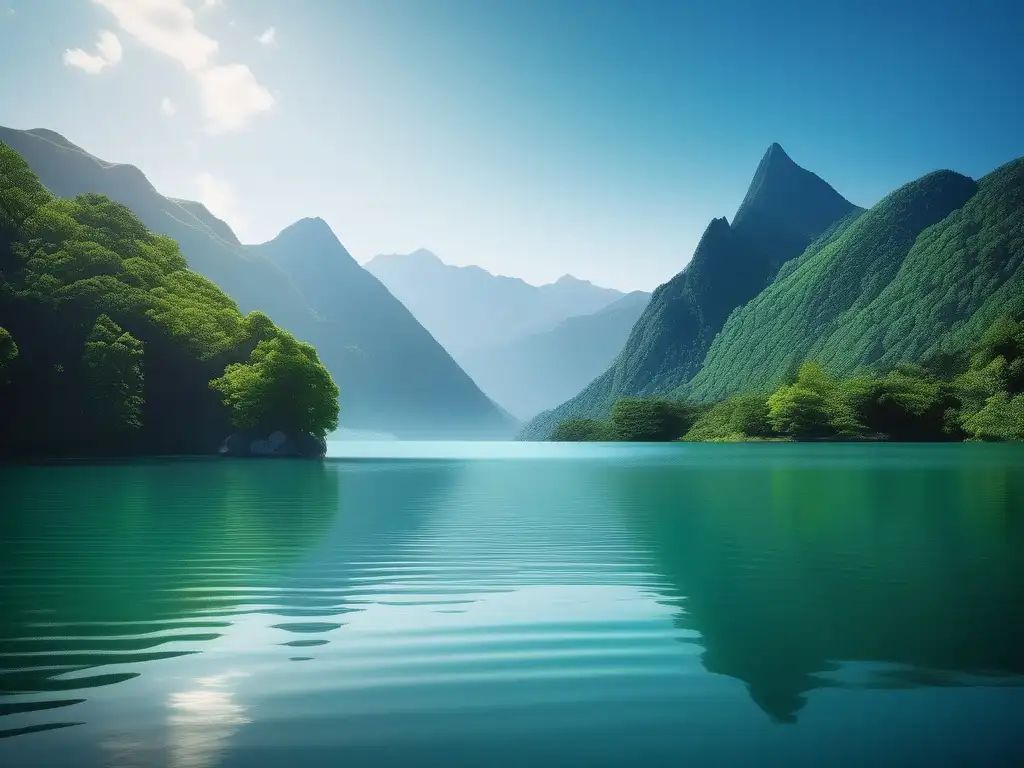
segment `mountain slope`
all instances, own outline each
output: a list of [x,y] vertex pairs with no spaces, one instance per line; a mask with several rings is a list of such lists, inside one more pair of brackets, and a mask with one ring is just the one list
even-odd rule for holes
[[486,393],[520,419],[527,419],[562,402],[582,389],[608,366],[626,341],[633,326],[650,300],[650,294],[638,291],[630,293],[599,311],[566,319],[550,330],[532,334],[505,344],[469,351],[464,355],[464,368]]
[[705,365],[685,390],[689,396],[709,401],[742,390],[770,389],[782,382],[794,364],[814,357],[835,375],[847,375],[866,365],[887,369],[901,362],[917,362],[969,348],[1001,313],[1024,311],[1024,160],[1014,161],[994,171],[978,182],[946,170],[929,174],[886,197],[830,243],[804,254],[788,274],[779,278],[758,297],[732,315],[709,352]]
[[[371,289],[372,302],[358,298],[367,283],[360,282],[351,291],[347,283],[364,273],[351,270],[339,284],[330,270],[318,277],[316,261],[295,278],[308,288],[322,283],[331,288],[336,304],[374,305],[373,319],[354,313],[336,321],[313,309],[314,300],[306,298],[288,273],[267,257],[266,249],[241,247],[228,226],[197,203],[173,200],[159,194],[138,168],[99,160],[54,132],[43,129],[23,131],[0,127],[0,139],[23,156],[48,190],[64,198],[95,191],[129,207],[149,229],[177,240],[190,268],[217,284],[236,302],[243,313],[259,309],[298,338],[313,344],[341,389],[341,426],[392,433],[401,436],[478,436],[482,433],[498,436],[509,434],[511,420],[494,405],[480,406],[485,397],[462,373],[457,365],[388,291]],[[388,350],[395,345],[409,353],[419,345],[432,348],[418,351],[434,362],[430,371],[421,372],[410,367],[401,372],[404,380],[417,383],[401,387],[390,380],[395,374]],[[359,339],[358,350],[350,339]]]
[[[394,298],[379,280],[358,265],[322,218],[301,220],[282,231],[274,240],[246,249],[271,261],[287,274],[323,322],[332,338],[349,351],[345,370],[339,373],[343,407],[347,402],[380,401],[388,403],[388,419],[398,420],[404,435],[482,437],[508,436],[515,428],[515,422],[503,415],[401,303]],[[467,422],[457,429],[448,429],[447,423]]]
[[666,284],[659,286],[612,367],[571,400],[531,421],[520,436],[526,439],[546,439],[561,420],[581,417],[606,418],[614,401],[620,397],[666,393],[690,379],[697,371],[713,339],[733,309],[757,295],[786,262],[802,253],[815,239],[858,210],[818,176],[796,165],[776,143],[766,151],[731,226],[725,218],[714,219],[707,227],[687,267]]
[[495,275],[477,266],[458,267],[446,264],[430,252],[422,249],[410,254],[378,255],[366,264],[365,268],[380,279],[389,289],[460,363],[466,363],[465,353],[472,350],[504,344],[529,334],[550,329],[566,318],[595,312],[623,297],[621,292],[596,286],[568,275],[551,284],[538,287],[516,278]]

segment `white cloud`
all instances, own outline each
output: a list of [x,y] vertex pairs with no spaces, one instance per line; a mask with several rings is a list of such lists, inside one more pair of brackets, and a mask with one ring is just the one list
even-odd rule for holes
[[175,106],[169,97],[164,97],[161,102],[160,107],[160,113],[168,117],[174,116],[176,114],[177,110]]
[[63,55],[63,60],[66,65],[78,68],[90,74],[97,74],[121,61],[123,52],[121,44],[116,35],[111,32],[104,30],[99,32],[95,55],[80,49],[67,49]]
[[276,27],[272,26],[265,30],[254,39],[260,44],[268,46],[276,44]]
[[195,78],[200,90],[201,101],[209,133],[223,133],[240,129],[256,114],[270,109],[274,103],[273,95],[261,85],[248,67],[242,64],[219,64],[215,61],[219,48],[218,42],[196,28],[196,15],[183,0],[92,0],[114,15],[123,30],[148,48],[174,59]]
[[198,174],[195,178],[195,183],[198,190],[198,199],[211,213],[227,222],[241,238],[251,221],[240,210],[232,186],[226,181],[217,178],[205,171]]
[[208,119],[210,133],[224,133],[240,129],[251,115],[270,109],[274,102],[272,95],[259,84],[248,67],[238,64],[230,64],[210,68],[199,73],[200,96],[204,112]]
[[211,8],[223,5],[223,0],[203,0],[203,8]]

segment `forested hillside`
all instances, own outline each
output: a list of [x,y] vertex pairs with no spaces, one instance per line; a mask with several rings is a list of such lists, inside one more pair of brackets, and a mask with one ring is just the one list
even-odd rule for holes
[[310,433],[319,438],[338,425],[338,389],[312,346],[295,339],[258,311],[243,317],[235,303],[210,281],[190,270],[173,239],[152,233],[125,207],[95,193],[64,200],[48,193],[18,153],[0,142],[0,435],[0,452],[7,455],[188,454],[215,452],[224,438],[237,427],[260,427]]
[[801,254],[809,245],[858,209],[817,176],[795,164],[777,143],[772,145],[763,157],[731,226],[725,218],[712,220],[685,269],[656,291],[612,366],[575,397],[532,421],[520,435],[526,439],[543,439],[551,435],[559,421],[571,418],[606,418],[617,398],[668,393],[695,375],[713,339],[733,309],[757,295],[787,261]]
[[[41,129],[22,131],[0,127],[0,139],[20,153],[50,192],[68,198],[87,193],[101,193],[128,207],[150,231],[174,238],[192,270],[216,284],[245,312],[264,311],[282,328],[313,345],[344,394],[345,406],[339,415],[342,427],[391,433],[403,437],[504,437],[513,435],[519,425],[492,403],[399,301],[354,263],[339,273],[339,261],[352,260],[332,235],[336,247],[288,263],[288,270],[266,256],[266,248],[241,246],[231,229],[199,203],[168,198],[160,194],[137,167],[98,159],[57,133]],[[396,355],[405,356],[409,362],[431,360],[427,368],[405,367],[399,376],[395,374]],[[328,288],[335,311],[324,313],[323,290]],[[363,311],[347,311],[347,307],[360,307]]]
[[[977,182],[948,170],[931,173],[891,193],[869,211],[849,217],[788,264],[762,293],[730,315],[696,377],[662,398],[632,401],[633,424],[642,423],[642,429],[620,423],[618,403],[610,420],[564,419],[554,434],[556,439],[581,440],[624,439],[622,435],[650,435],[641,439],[730,440],[761,439],[1024,440],[1024,159],[1000,167]],[[664,413],[686,413],[686,420],[666,421]]]

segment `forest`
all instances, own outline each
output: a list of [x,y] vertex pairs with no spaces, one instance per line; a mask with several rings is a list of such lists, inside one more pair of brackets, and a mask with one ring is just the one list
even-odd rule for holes
[[759,391],[737,394],[710,404],[663,397],[621,398],[614,404],[610,419],[570,419],[561,421],[550,439],[557,441],[674,441],[719,442],[760,440],[1024,441],[1024,321],[1009,314],[998,317],[973,347],[960,353],[940,353],[923,364],[899,364],[884,373],[869,370],[847,377],[834,377],[816,360],[805,361],[781,386],[770,392]]
[[19,154],[0,142],[0,432],[5,436],[0,453],[23,456],[171,454],[212,454],[232,431],[256,427],[308,434],[320,440],[338,424],[338,388],[312,346],[294,338],[258,311],[243,316],[235,303],[213,283],[189,269],[174,240],[149,232],[129,209],[101,195],[87,194],[65,200],[49,194]]

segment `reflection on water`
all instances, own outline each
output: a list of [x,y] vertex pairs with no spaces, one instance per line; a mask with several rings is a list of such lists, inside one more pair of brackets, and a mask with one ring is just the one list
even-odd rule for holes
[[507,455],[451,460],[435,445],[428,460],[273,462],[206,460],[0,468],[5,505],[0,525],[0,737],[0,765],[130,765],[211,766],[305,764],[447,765],[748,763],[767,753],[790,765],[1024,760],[1024,750],[1012,735],[1024,725],[1024,456],[1020,448],[992,446],[764,446],[559,446],[561,462],[486,445]]
[[229,687],[232,678],[246,673],[227,674],[195,680],[195,689],[173,693],[168,704],[172,713],[169,719],[171,764],[172,768],[208,768],[217,764],[221,752],[237,728],[250,722],[243,707],[233,701],[233,694]]

